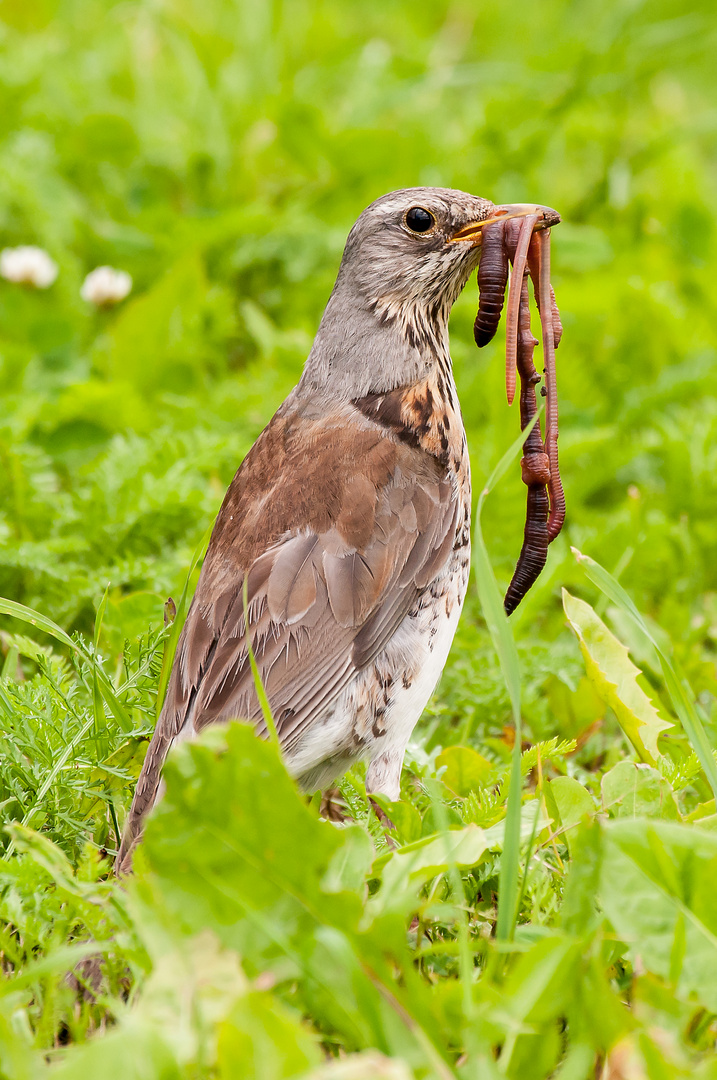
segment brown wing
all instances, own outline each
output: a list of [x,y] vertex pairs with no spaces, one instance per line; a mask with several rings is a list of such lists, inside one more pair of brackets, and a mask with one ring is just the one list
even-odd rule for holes
[[142,818],[156,798],[160,770],[170,744],[188,722],[198,731],[213,722],[234,718],[249,719],[264,728],[248,657],[242,588],[248,575],[248,617],[251,642],[283,747],[290,750],[306,727],[383,648],[416,599],[448,559],[455,538],[459,506],[455,487],[442,465],[418,447],[403,445],[354,413],[316,421],[280,411],[251,450],[230,487],[217,520],[198,585],[179,643],[165,703],[138,784],[123,839],[120,864],[139,834]]

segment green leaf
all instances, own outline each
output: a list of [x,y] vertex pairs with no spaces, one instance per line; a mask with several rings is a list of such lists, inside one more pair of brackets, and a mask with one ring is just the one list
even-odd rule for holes
[[653,765],[660,756],[657,740],[660,734],[674,725],[661,719],[648,697],[636,681],[640,671],[630,660],[628,651],[609,630],[587,603],[563,590],[563,606],[570,625],[577,637],[585,662],[587,674],[601,698],[614,712],[625,734],[643,761]]
[[[369,864],[370,845],[352,829],[339,829],[312,814],[289,776],[275,746],[258,738],[249,724],[232,723],[215,727],[172,751],[165,768],[166,794],[147,824],[144,845],[136,860],[139,887],[172,935],[211,929],[225,946],[236,951],[255,971],[272,970],[278,965],[299,987],[304,1008],[340,1033],[348,1046],[375,1045],[387,1052],[414,1052],[426,1067],[445,1067],[436,1046],[439,1034],[421,982],[415,975],[402,920],[389,914],[365,922],[362,873]],[[400,986],[396,980],[396,964],[402,968]]]
[[393,801],[378,795],[372,795],[372,799],[376,800],[381,806],[393,826],[395,834],[400,845],[410,843],[417,840],[421,837],[423,821],[417,807],[410,802],[404,801]]
[[423,838],[388,855],[383,865],[382,886],[374,902],[377,912],[412,910],[421,888],[429,879],[448,872],[451,865],[462,867],[477,866],[488,849],[484,831],[474,824],[459,830],[448,830],[441,834]]
[[554,932],[533,946],[519,958],[505,983],[502,995],[505,1009],[512,1021],[501,1055],[501,1063],[508,1076],[525,1076],[532,1057],[538,1057],[542,1064],[533,1075],[543,1076],[551,1072],[560,1051],[560,1044],[549,1038],[547,1046],[541,1046],[541,1039],[529,1030],[532,1025],[542,1024],[562,1014],[574,992],[580,953],[579,943],[565,935]]
[[713,793],[717,799],[717,765],[713,750],[695,706],[694,694],[685,679],[652,635],[630,597],[614,578],[597,562],[573,548],[573,554],[588,576],[602,591],[610,599],[632,619],[640,632],[651,644],[657,652],[664,679],[674,707],[689,740],[699,759]]
[[473,791],[486,785],[495,772],[495,768],[491,762],[471,748],[462,746],[452,746],[443,750],[436,759],[436,769],[444,769],[442,779],[446,786],[463,798]]
[[561,836],[567,844],[571,858],[574,853],[573,849],[575,829],[584,819],[594,816],[596,809],[592,795],[575,779],[568,776],[557,776],[547,784],[545,790],[546,808],[553,818],[553,832],[560,830]]
[[576,935],[585,935],[593,932],[600,921],[596,905],[597,896],[603,859],[603,830],[594,818],[579,827],[572,838],[571,853],[571,863],[566,883],[563,903],[560,914],[560,924],[567,931]]
[[622,760],[604,775],[601,782],[603,809],[610,813],[610,817],[654,817],[675,820],[681,819],[673,790],[667,780],[655,769],[647,765]]
[[218,1034],[218,1080],[236,1080],[238,1062],[240,1066],[242,1080],[289,1080],[300,1075],[307,1076],[307,1070],[321,1061],[322,1057],[316,1037],[300,1021],[300,1017],[292,1014],[272,995],[254,992],[246,994],[237,1001],[233,1009],[220,1026]]
[[176,362],[181,356],[182,344],[191,342],[190,323],[197,320],[208,286],[202,260],[196,249],[185,252],[146,292],[131,299],[121,311],[107,337],[107,365],[113,377],[126,380],[133,386],[146,392],[155,388],[160,380],[164,380],[165,388],[171,387],[182,365]]
[[695,994],[703,1005],[712,1011],[717,1010],[717,905],[717,835],[695,827],[643,819],[614,821],[604,826],[605,843],[600,876],[600,901],[607,917],[646,970],[672,982],[679,996]]

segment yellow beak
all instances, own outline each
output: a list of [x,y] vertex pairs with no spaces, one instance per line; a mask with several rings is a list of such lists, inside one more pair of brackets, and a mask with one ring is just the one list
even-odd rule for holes
[[557,211],[547,206],[524,203],[516,203],[496,207],[493,215],[483,220],[471,222],[460,229],[450,238],[452,242],[467,241],[480,244],[482,237],[482,230],[488,225],[514,218],[538,215],[539,219],[534,228],[543,230],[559,223],[561,219]]

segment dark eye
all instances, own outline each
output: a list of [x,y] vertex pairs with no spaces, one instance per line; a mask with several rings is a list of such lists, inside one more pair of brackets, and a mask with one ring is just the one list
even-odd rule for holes
[[407,212],[405,216],[405,221],[408,228],[417,233],[424,233],[431,229],[435,224],[435,218],[433,214],[421,207],[412,207]]

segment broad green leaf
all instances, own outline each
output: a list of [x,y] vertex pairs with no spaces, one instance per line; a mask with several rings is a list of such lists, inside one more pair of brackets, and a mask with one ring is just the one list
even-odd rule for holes
[[[370,846],[353,831],[316,818],[298,792],[274,746],[257,738],[250,724],[233,723],[209,729],[201,738],[177,747],[165,766],[166,794],[148,822],[142,853],[137,861],[143,898],[160,912],[169,933],[196,933],[206,927],[256,971],[272,970],[278,965],[298,986],[304,1008],[341,1033],[348,1046],[375,1045],[391,1053],[413,1052],[426,1067],[443,1060],[436,1048],[438,1036],[424,986],[414,973],[412,955],[408,952],[403,921],[390,914],[364,922],[364,887],[360,870],[369,866]],[[396,986],[396,964],[402,967],[401,986]]]
[[112,376],[126,379],[146,392],[155,388],[161,379],[166,389],[173,387],[175,373],[181,372],[182,343],[192,341],[188,332],[190,321],[198,319],[208,286],[202,260],[196,249],[184,253],[166,273],[153,283],[150,289],[130,300],[121,312],[108,334],[106,363]]
[[674,725],[661,719],[652,703],[637,681],[640,671],[630,660],[627,648],[620,643],[586,602],[573,596],[563,588],[563,606],[569,622],[577,637],[584,658],[588,676],[605,703],[613,710],[625,734],[643,761],[653,765],[659,757],[658,738],[661,733]]
[[325,892],[362,891],[375,855],[374,844],[366,831],[359,826],[348,826],[342,830],[341,834],[343,842],[334,854],[329,863],[326,874],[321,884]]
[[567,776],[557,776],[547,784],[545,790],[546,805],[549,813],[554,817],[552,828],[554,833],[559,830],[569,849],[570,855],[573,855],[574,829],[586,818],[592,817],[596,811],[594,800],[588,791],[574,778]]
[[390,910],[411,910],[422,886],[429,880],[439,874],[447,873],[451,865],[462,867],[472,867],[478,865],[488,848],[484,831],[475,825],[469,825],[461,830],[449,830],[436,836],[423,838],[392,853],[383,866],[381,889],[375,900],[376,910],[382,912]]
[[622,760],[603,776],[601,785],[603,808],[612,817],[654,817],[672,820],[680,820],[680,815],[674,793],[669,783],[658,771],[650,766]]
[[[518,1075],[525,1075],[525,1065],[531,1054],[540,1054],[546,1050],[529,1030],[531,1026],[560,1016],[575,991],[574,986],[578,973],[579,945],[574,939],[559,933],[553,933],[534,945],[518,959],[503,988],[502,1005],[513,1021],[501,1057],[506,1057],[503,1066],[507,1069],[519,1060],[523,1067],[518,1070]],[[546,1072],[550,1072],[560,1047],[550,1045],[547,1049],[548,1057]],[[539,1070],[535,1075],[544,1075]]]
[[644,969],[672,982],[680,996],[694,994],[705,1007],[717,1011],[717,905],[717,836],[698,827],[643,819],[622,820],[606,824],[599,892],[601,905],[615,932],[627,942],[632,955],[638,955]]
[[[521,845],[531,837],[536,827],[539,832],[551,824],[552,818],[543,813],[541,808],[538,815],[536,824],[536,808],[539,802],[534,799],[528,799],[521,805],[519,836]],[[492,851],[501,851],[504,847],[506,831],[504,820],[485,828],[483,832],[487,846]]]
[[495,773],[495,766],[472,748],[463,746],[452,746],[443,750],[436,759],[436,769],[445,769],[441,778],[448,788],[460,796],[466,796],[471,792],[484,786]]
[[[311,925],[316,918],[348,928],[357,926],[360,908],[356,892],[324,893],[322,886],[344,841],[340,831],[313,816],[299,796],[274,747],[259,741],[250,726],[237,723],[208,731],[203,739],[178,747],[164,768],[168,791],[148,823],[144,845],[146,856],[167,897],[167,902],[189,925],[217,927],[225,942],[246,956],[270,944],[236,916],[247,907],[263,911],[267,917],[278,905],[292,909],[292,920]],[[291,821],[291,828],[281,828],[279,823]],[[202,844],[196,844],[197,830],[202,834]]]
[[630,597],[620,585],[599,563],[573,548],[573,554],[588,576],[602,591],[611,600],[632,619],[645,640],[653,646],[657,653],[665,682],[676,713],[691,744],[699,759],[714,795],[717,799],[717,764],[714,751],[696,708],[692,689],[676,666],[651,633]]
[[371,796],[379,803],[393,826],[392,836],[398,838],[399,846],[418,840],[421,836],[424,822],[417,808],[413,803],[405,801],[392,801],[381,796]]
[[218,1031],[218,1080],[236,1080],[239,1066],[242,1080],[285,1080],[307,1075],[307,1070],[316,1065],[323,1059],[318,1040],[296,1014],[292,1015],[276,997],[267,993],[249,992],[238,999],[230,1013],[222,1022]]

